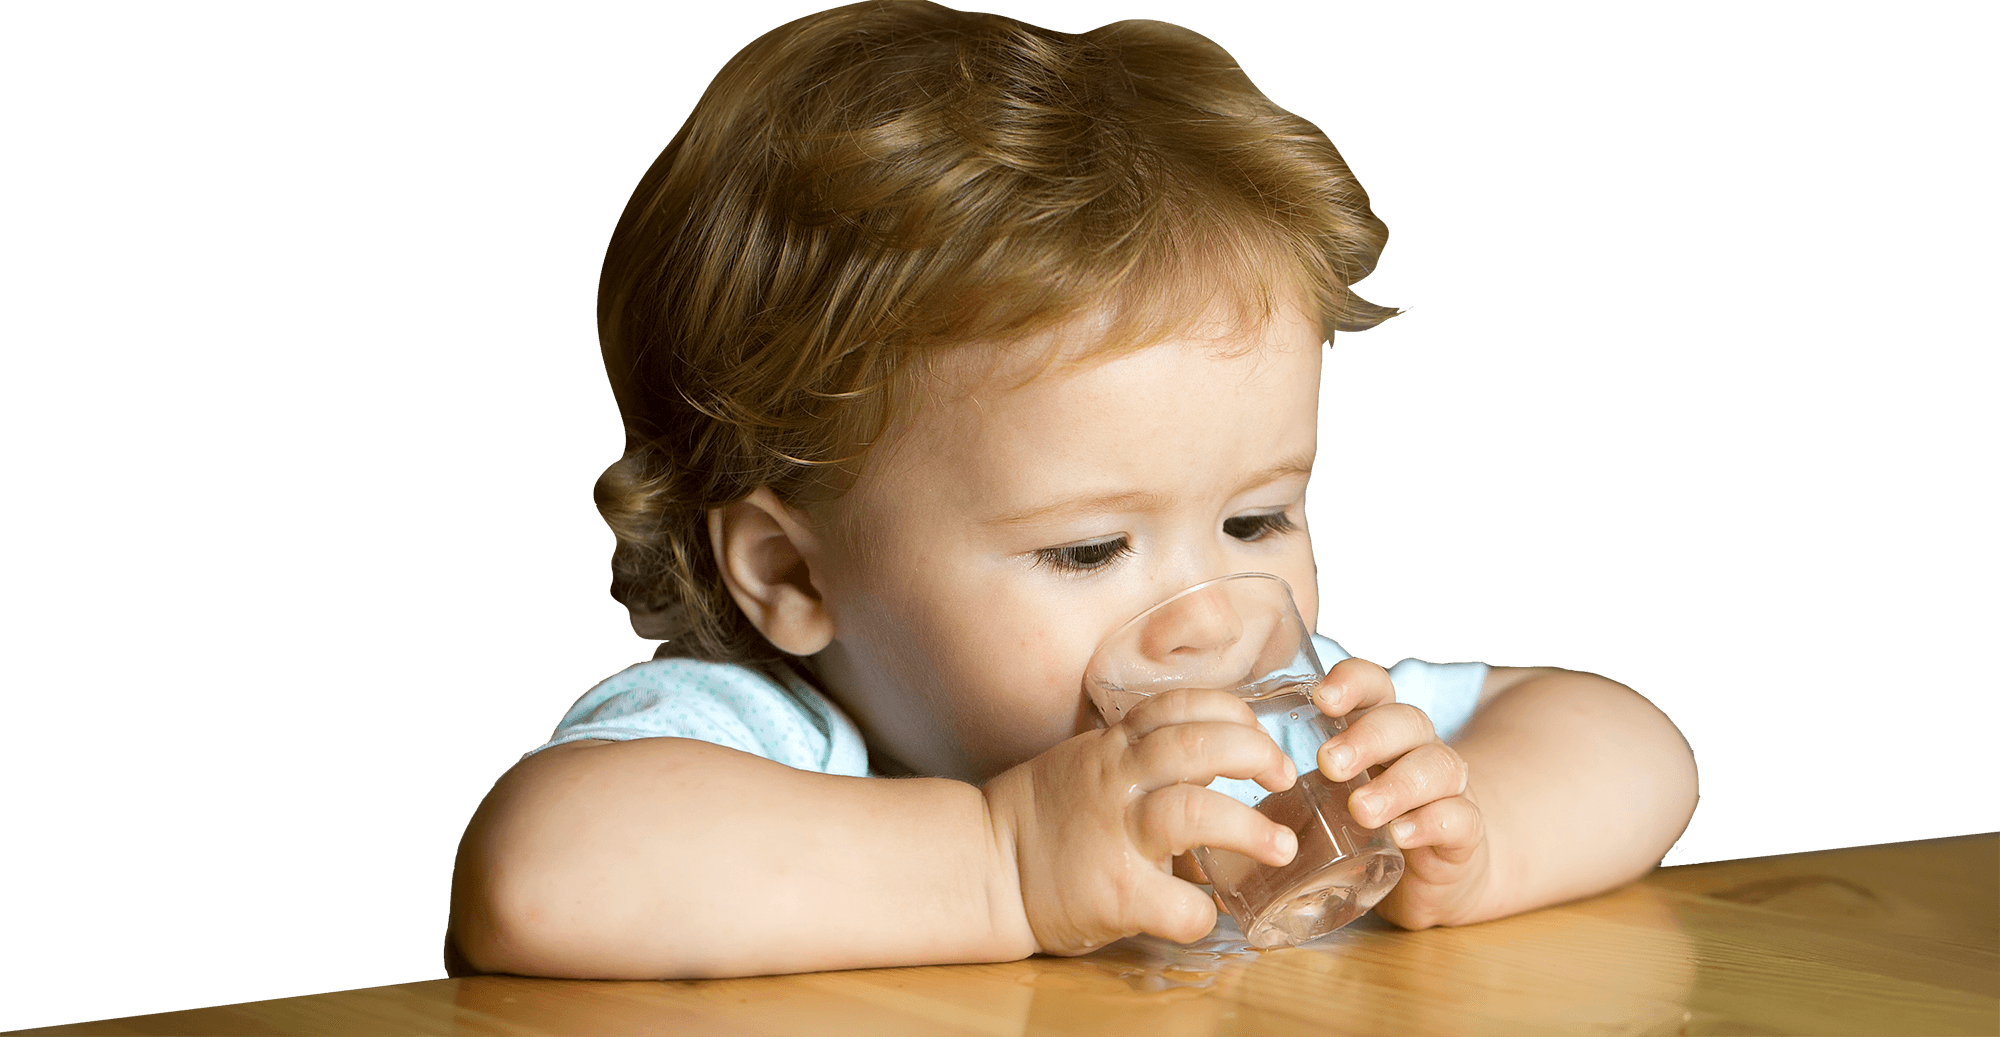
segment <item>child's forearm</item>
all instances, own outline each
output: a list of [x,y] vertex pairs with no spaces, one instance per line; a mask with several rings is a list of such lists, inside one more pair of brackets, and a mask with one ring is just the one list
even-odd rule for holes
[[551,749],[521,762],[496,785],[467,828],[454,877],[452,935],[473,966],[486,971],[589,978],[712,977],[905,964],[1011,960],[1035,950],[1022,910],[1011,851],[997,848],[979,789],[944,779],[863,779],[808,773],[722,747],[681,739],[660,738]]
[[1598,893],[1639,877],[1656,865],[1687,825],[1696,803],[1696,772],[1692,753],[1675,725],[1652,704],[1628,688],[1590,673],[1543,671],[1508,688],[1483,705],[1452,745],[1470,766],[1470,791],[1485,818],[1492,861],[1491,880],[1475,920],[1498,917]]

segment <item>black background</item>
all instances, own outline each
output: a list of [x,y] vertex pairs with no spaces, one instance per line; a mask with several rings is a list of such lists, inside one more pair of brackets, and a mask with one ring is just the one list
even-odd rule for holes
[[[134,103],[127,127],[153,141],[131,168],[198,165],[157,235],[111,264],[155,286],[158,309],[121,297],[100,354],[118,360],[116,402],[89,404],[99,445],[45,487],[86,564],[70,584],[91,648],[19,709],[34,750],[9,761],[28,879],[12,912],[48,974],[99,977],[88,1002],[24,982],[0,1025],[21,1027],[438,977],[455,841],[486,790],[593,683],[648,654],[606,592],[610,543],[589,491],[621,442],[591,323],[599,261],[624,199],[718,66],[755,35],[811,6],[754,11],[713,10],[709,24],[525,24],[452,32],[375,25],[311,53],[246,58]],[[1935,593],[1971,574],[1963,472],[1949,462],[1969,424],[1941,393],[1960,375],[1939,324],[1913,296],[1956,289],[1909,241],[1923,203],[1881,183],[1902,173],[1855,124],[1885,115],[1829,73],[1775,88],[1735,73],[1753,55],[1689,37],[1679,49],[1628,27],[1585,48],[1539,24],[1388,25],[1178,17],[1232,50],[1260,87],[1332,135],[1390,227],[1389,250],[1362,293],[1412,311],[1329,352],[1311,511],[1327,633],[1363,657],[1570,666],[1625,681],[1675,717],[1701,761],[1703,805],[1668,864],[1989,831],[1993,810],[1965,799],[1971,776],[1972,625]],[[1016,3],[1009,14],[1074,31],[1146,9]]]

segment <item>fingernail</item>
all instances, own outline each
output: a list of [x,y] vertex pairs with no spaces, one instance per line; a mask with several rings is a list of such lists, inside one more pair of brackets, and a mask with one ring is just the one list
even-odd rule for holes
[[1372,795],[1365,793],[1358,793],[1350,801],[1350,808],[1354,814],[1357,821],[1367,827],[1376,827],[1368,823],[1366,818],[1374,816],[1377,810],[1376,798]]
[[1348,776],[1354,757],[1354,751],[1346,745],[1336,745],[1328,754],[1328,758],[1334,777],[1338,780],[1345,780]]
[[1390,833],[1393,841],[1400,847],[1407,847],[1415,834],[1415,826],[1413,822],[1407,821],[1396,821],[1390,827]]
[[1287,755],[1284,759],[1284,768],[1287,785],[1295,783],[1298,776],[1298,772],[1295,764]]
[[1291,829],[1281,826],[1275,841],[1278,852],[1282,859],[1280,864],[1287,863],[1295,857],[1298,851],[1298,840],[1296,835]]

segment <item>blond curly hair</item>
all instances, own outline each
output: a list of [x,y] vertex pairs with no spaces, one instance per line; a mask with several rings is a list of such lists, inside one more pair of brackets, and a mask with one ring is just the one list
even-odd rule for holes
[[612,590],[642,636],[666,640],[658,654],[750,663],[780,657],[730,599],[710,546],[705,514],[767,486],[789,503],[837,497],[909,392],[911,363],[952,343],[1019,339],[1097,313],[1102,351],[1142,347],[1206,312],[1218,294],[1251,286],[1268,313],[1273,292],[1304,292],[1327,332],[1365,329],[1394,314],[1350,292],[1373,267],[1387,236],[1361,188],[1323,132],[1267,100],[1222,48],[1189,30],[1156,21],[1121,21],[1077,36],[928,3],[895,0],[851,5],[799,19],[757,39],[727,63],[635,190],[615,229],[602,270],[597,316],[603,356],[627,432],[625,452],[595,484],[596,505],[616,535]]

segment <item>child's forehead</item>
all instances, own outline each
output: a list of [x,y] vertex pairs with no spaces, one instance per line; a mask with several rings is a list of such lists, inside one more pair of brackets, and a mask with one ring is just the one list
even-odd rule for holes
[[[957,465],[1031,464],[1038,454],[1092,448],[1120,437],[1116,416],[1132,407],[1177,409],[1176,423],[1198,427],[1210,420],[1204,401],[1252,388],[1267,395],[1306,372],[1298,363],[1305,353],[1315,373],[1321,338],[1317,325],[1292,306],[1251,323],[1224,311],[1154,341],[1108,349],[1087,336],[1093,324],[1081,321],[1063,334],[1003,343],[971,343],[938,353],[891,420],[882,444],[881,462]],[[1316,378],[1312,390],[1292,402],[1309,411],[1316,407]],[[1271,419],[1293,421],[1297,416],[1276,413],[1284,404],[1270,396]],[[1145,450],[1145,443],[1121,442],[1120,449]]]
[[[1218,360],[1295,347],[1307,327],[1315,346],[1324,341],[1314,321],[1307,317],[1302,293],[1288,292],[1277,295],[1243,293],[1213,298],[1208,305],[1160,321],[1122,320],[1102,306],[1085,310],[1042,332],[1017,338],[947,344],[915,357],[910,379],[916,404],[955,406],[1075,376],[1136,352],[1172,347],[1205,352]],[[906,422],[915,416],[915,409],[905,406],[897,417]]]

